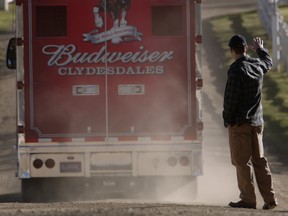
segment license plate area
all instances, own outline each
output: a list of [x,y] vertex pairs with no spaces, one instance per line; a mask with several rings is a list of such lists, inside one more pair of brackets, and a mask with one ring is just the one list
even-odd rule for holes
[[60,172],[63,173],[77,173],[82,171],[81,162],[60,162]]

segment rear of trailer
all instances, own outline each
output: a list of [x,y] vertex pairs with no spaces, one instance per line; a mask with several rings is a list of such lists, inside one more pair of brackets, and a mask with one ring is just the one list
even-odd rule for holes
[[157,182],[157,189],[167,180],[171,186],[176,184],[176,179],[182,179],[176,188],[191,182],[196,185],[196,177],[202,174],[202,134],[203,126],[201,114],[201,89],[202,85],[201,70],[201,0],[127,0],[123,1],[93,0],[16,0],[16,18],[17,88],[18,166],[17,175],[22,180],[23,199],[29,201],[37,196],[43,196],[54,191],[48,185],[63,187],[65,180],[71,179],[93,183],[100,189],[108,185],[126,185],[128,192],[129,187],[146,190],[145,183],[151,184]]

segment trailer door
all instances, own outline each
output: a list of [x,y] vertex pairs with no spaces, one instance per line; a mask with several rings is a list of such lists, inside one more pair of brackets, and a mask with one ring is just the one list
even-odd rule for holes
[[24,65],[25,75],[25,116],[26,120],[25,131],[26,139],[31,140],[42,138],[60,139],[83,137],[99,140],[110,137],[124,137],[183,135],[187,133],[192,136],[196,134],[195,121],[195,90],[194,51],[194,24],[193,19],[194,1],[186,0],[150,0],[124,1],[120,4],[114,6],[111,1],[101,0],[90,1],[68,0],[55,1],[47,0],[29,0],[24,2],[24,43],[25,61]]
[[127,62],[109,62],[108,66],[114,75],[108,77],[108,103],[109,133],[114,136],[121,134],[121,136],[161,136],[182,135],[189,130],[192,134],[192,122],[196,116],[192,114],[195,105],[191,101],[195,101],[194,70],[190,65],[194,65],[194,44],[190,40],[190,34],[194,35],[193,30],[194,23],[189,21],[192,19],[190,12],[193,8],[194,1],[178,0],[149,0],[140,0],[136,1],[132,1],[127,16],[128,26],[135,28],[135,36],[134,41],[125,41],[125,36],[120,38],[123,40],[120,44],[109,46],[109,52],[114,53],[133,53],[130,58],[127,58]]

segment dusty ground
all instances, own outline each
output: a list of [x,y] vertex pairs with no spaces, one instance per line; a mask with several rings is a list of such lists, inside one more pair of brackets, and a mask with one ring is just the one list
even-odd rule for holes
[[[269,158],[272,166],[275,188],[279,202],[279,207],[272,211],[233,209],[226,207],[228,202],[238,200],[238,193],[236,182],[235,170],[230,163],[230,159],[226,131],[223,129],[221,115],[222,109],[222,98],[225,79],[225,69],[220,58],[214,58],[220,55],[217,44],[214,43],[213,34],[211,34],[209,27],[204,25],[203,30],[204,39],[203,66],[204,89],[203,93],[204,111],[203,115],[205,127],[204,134],[204,175],[199,178],[199,192],[198,199],[192,203],[179,203],[180,197],[174,194],[166,198],[166,202],[162,202],[123,200],[106,200],[86,202],[40,203],[29,204],[27,203],[21,203],[20,194],[20,182],[14,175],[16,168],[16,153],[12,146],[15,145],[15,127],[16,123],[15,116],[16,111],[15,106],[15,71],[9,71],[2,65],[0,65],[0,203],[0,215],[75,215],[79,216],[84,215],[162,215],[227,216],[235,215],[252,216],[281,216],[288,215],[288,176],[287,167],[284,167],[273,158]],[[203,18],[206,19],[223,14],[239,12],[256,8],[256,0],[203,0]],[[10,35],[0,35],[0,49],[6,49],[6,42]],[[262,208],[263,202],[258,194],[258,208]]]
[[115,216],[157,216],[155,215],[164,216],[188,215],[199,216],[231,216],[235,215],[248,216],[262,216],[287,215],[287,212],[283,211],[273,211],[253,210],[233,209],[225,207],[215,206],[194,205],[165,203],[145,202],[126,202],[111,200],[110,201],[100,202],[87,202],[46,204],[6,204],[4,208],[0,207],[2,216],[19,215],[31,216],[35,215],[50,216],[70,215],[81,216],[100,216],[104,215]]

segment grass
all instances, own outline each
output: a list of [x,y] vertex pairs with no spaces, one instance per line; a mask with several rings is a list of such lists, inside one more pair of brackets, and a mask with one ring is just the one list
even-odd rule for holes
[[9,11],[0,10],[0,34],[11,33],[13,30],[14,23],[15,19],[14,10],[14,4],[10,4],[9,7]]
[[14,30],[15,17],[14,8],[14,4],[9,4],[9,11],[0,10],[0,66],[6,65],[5,64],[6,53],[7,45],[8,41],[7,40]]
[[288,5],[287,4],[283,5],[285,4],[279,6],[280,15],[281,14],[284,18],[284,20],[287,24],[288,22]]
[[[287,157],[288,153],[288,114],[288,73],[284,71],[277,72],[273,70],[267,74],[264,79],[263,96],[263,104],[265,125],[264,142],[270,154],[277,155],[282,162],[288,163]],[[219,43],[224,53],[225,67],[227,69],[232,62],[230,51],[227,44],[231,36],[235,34],[243,34],[247,39],[249,44],[254,36],[259,36],[263,38],[265,43],[265,47],[269,49],[271,54],[271,41],[262,26],[256,11],[252,11],[240,14],[228,15],[221,17],[210,19],[209,23],[216,38],[218,45]],[[281,8],[281,10],[288,14],[287,8]],[[253,53],[249,52],[250,56]]]

